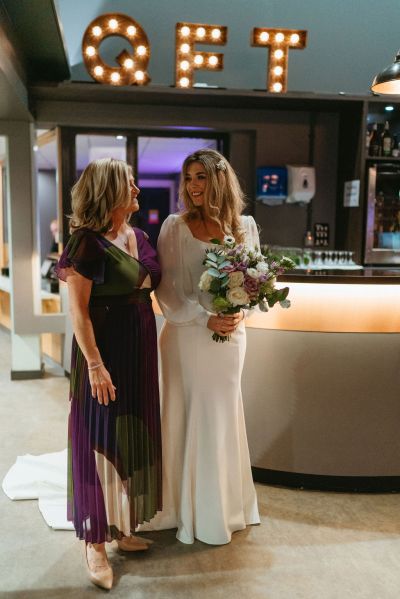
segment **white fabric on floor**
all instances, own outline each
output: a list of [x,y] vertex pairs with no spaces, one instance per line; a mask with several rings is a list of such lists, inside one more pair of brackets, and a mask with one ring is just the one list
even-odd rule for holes
[[2,484],[3,491],[10,499],[15,500],[38,499],[39,510],[48,525],[54,529],[65,530],[73,530],[73,524],[67,520],[67,449],[63,451],[36,456],[28,454],[18,457],[15,463],[6,474]]

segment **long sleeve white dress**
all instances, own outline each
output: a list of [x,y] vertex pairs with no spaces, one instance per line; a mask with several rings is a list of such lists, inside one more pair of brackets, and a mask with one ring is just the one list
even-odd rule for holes
[[[158,250],[162,271],[162,281],[155,293],[166,320],[160,335],[163,470],[163,510],[150,523],[154,530],[178,527],[177,538],[184,543],[193,543],[195,538],[210,544],[224,544],[230,542],[232,532],[260,522],[254,485],[252,478],[242,402],[241,379],[246,347],[245,325],[241,323],[228,342],[218,343],[212,340],[212,332],[206,326],[211,313],[205,308],[207,295],[199,290],[198,283],[204,268],[202,264],[206,248],[211,245],[194,238],[189,228],[179,215],[170,215],[163,224],[159,237]],[[256,224],[251,216],[242,216],[242,224],[246,232],[246,243],[249,247],[260,246]]]

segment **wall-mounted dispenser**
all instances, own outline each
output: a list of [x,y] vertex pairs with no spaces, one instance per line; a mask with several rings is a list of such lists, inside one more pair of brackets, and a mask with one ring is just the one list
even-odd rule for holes
[[315,171],[314,167],[306,166],[297,166],[287,165],[288,183],[288,190],[286,202],[289,203],[309,203],[314,196],[316,191]]

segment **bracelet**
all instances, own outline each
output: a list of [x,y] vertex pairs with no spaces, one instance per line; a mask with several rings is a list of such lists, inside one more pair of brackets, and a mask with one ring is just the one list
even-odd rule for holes
[[96,369],[102,366],[103,364],[103,362],[100,362],[92,366],[88,366],[88,371],[91,371]]

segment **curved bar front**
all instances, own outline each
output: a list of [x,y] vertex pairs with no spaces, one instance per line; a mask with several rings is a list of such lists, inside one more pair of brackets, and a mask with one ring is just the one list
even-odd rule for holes
[[263,482],[299,487],[339,490],[376,491],[400,491],[400,338],[395,333],[400,332],[400,277],[362,277],[349,283],[345,276],[333,282],[321,276],[308,275],[296,282],[302,275],[287,276],[280,279],[278,286],[289,285],[292,308],[283,311],[278,305],[268,313],[256,312],[247,319],[248,344],[242,383],[249,446],[255,479]]

